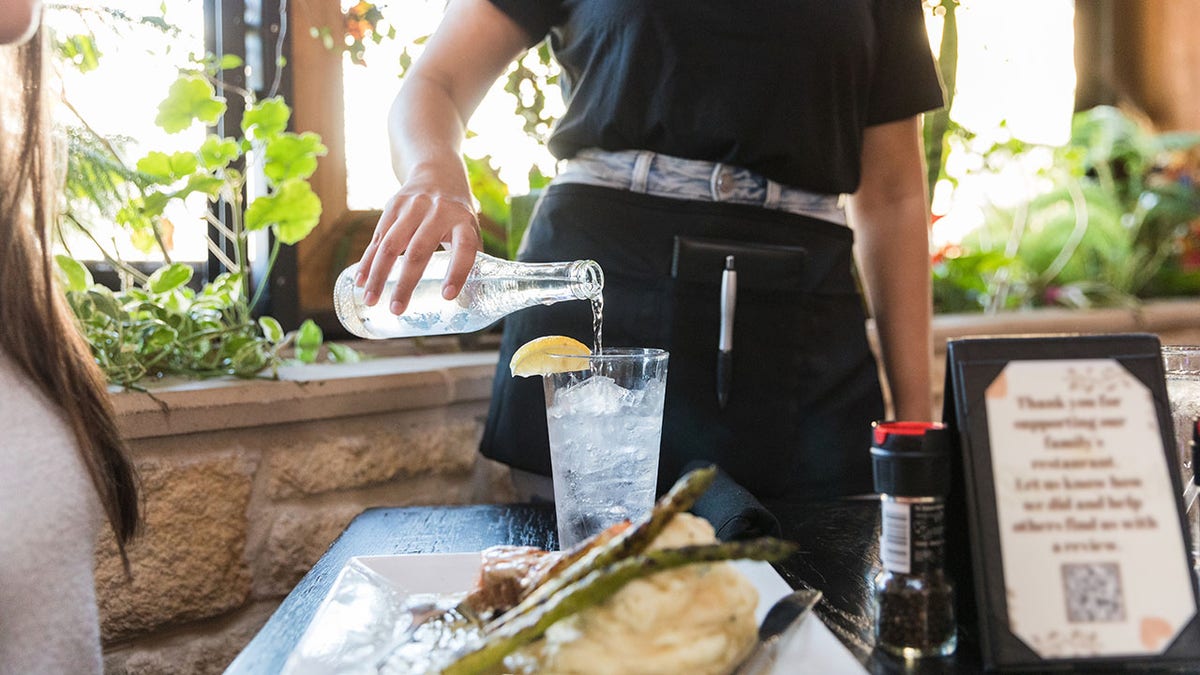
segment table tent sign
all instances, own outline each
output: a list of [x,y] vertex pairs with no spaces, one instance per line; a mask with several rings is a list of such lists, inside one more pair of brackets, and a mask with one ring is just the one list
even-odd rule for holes
[[969,639],[977,644],[985,670],[1195,664],[1200,658],[1200,594],[1188,559],[1188,532],[1158,337],[1147,334],[1109,335],[961,339],[948,343],[945,422],[953,428],[961,450],[956,460],[954,490],[948,508],[948,555],[959,586],[960,616]]

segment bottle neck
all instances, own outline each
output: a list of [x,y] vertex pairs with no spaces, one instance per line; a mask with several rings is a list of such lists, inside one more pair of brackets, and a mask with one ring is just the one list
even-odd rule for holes
[[599,297],[603,289],[604,280],[603,273],[598,263],[591,260],[582,260],[562,262],[542,262],[538,263],[503,260],[479,252],[471,276],[482,278],[504,278],[534,282],[548,282],[547,288],[557,287],[559,291],[557,300],[579,299],[588,300]]
[[945,554],[945,504],[943,499],[932,497],[903,497],[881,494],[881,524],[880,555],[883,566],[888,571],[909,574],[924,574],[943,569]]

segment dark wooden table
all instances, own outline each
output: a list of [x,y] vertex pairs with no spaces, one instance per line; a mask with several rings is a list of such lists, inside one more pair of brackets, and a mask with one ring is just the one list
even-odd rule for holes
[[[442,507],[374,508],[358,516],[282,603],[263,628],[228,668],[227,675],[258,675],[279,673],[350,556],[469,552],[500,544],[530,545],[548,549],[557,548],[553,506],[522,504]],[[981,670],[975,640],[969,627],[960,627],[958,652],[951,658],[923,660],[914,667],[873,649],[870,584],[878,568],[879,506],[875,499],[846,500],[800,504],[768,504],[780,519],[784,537],[799,544],[799,552],[776,567],[792,587],[810,586],[821,590],[825,597],[815,610],[825,624],[871,673],[977,673]]]

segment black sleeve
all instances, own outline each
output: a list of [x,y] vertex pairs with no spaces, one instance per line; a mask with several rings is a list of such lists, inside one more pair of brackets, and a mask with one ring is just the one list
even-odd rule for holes
[[867,114],[867,125],[874,125],[894,121],[940,107],[944,104],[943,90],[928,40],[921,0],[879,0],[876,5],[876,21],[877,47]]
[[498,8],[521,27],[529,35],[529,47],[540,43],[553,26],[561,23],[563,10],[561,2],[557,0],[489,0]]

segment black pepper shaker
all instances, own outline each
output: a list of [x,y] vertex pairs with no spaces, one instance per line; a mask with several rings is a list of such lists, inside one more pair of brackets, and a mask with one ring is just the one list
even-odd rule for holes
[[953,584],[944,574],[945,551],[945,502],[950,486],[949,435],[943,425],[927,422],[878,422],[873,427],[872,457],[875,489],[880,494],[882,522],[880,548],[883,569],[875,578],[874,586],[876,643],[879,648],[906,659],[953,654],[957,643]]

